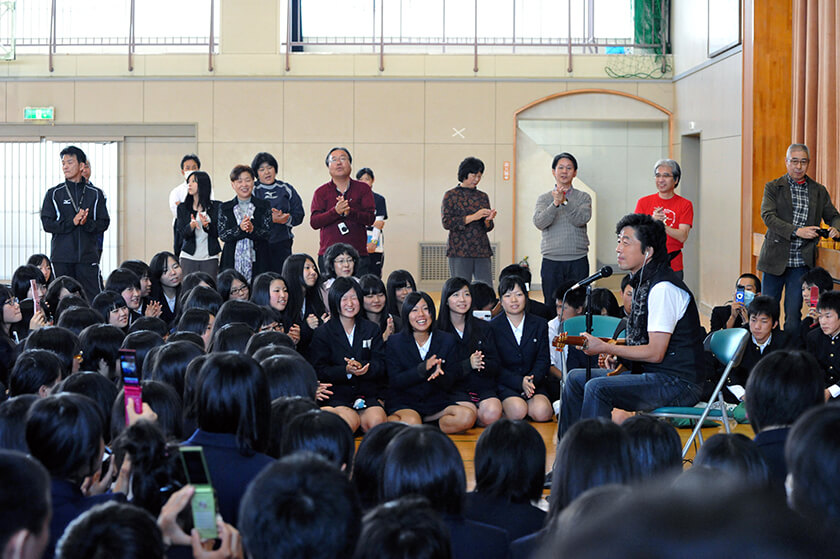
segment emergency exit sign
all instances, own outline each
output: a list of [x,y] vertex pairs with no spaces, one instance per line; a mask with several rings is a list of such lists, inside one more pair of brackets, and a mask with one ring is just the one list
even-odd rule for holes
[[31,121],[49,121],[54,120],[55,115],[55,111],[54,107],[25,107],[24,112],[24,120]]

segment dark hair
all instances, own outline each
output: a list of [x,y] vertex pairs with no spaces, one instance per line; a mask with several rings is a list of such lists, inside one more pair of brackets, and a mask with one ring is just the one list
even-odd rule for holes
[[147,378],[163,382],[173,387],[181,399],[184,391],[184,377],[189,363],[196,357],[203,354],[203,350],[191,342],[180,341],[178,342],[169,342],[160,347],[155,356],[151,371],[147,371]]
[[256,174],[254,170],[249,165],[239,164],[234,166],[230,173],[229,178],[231,182],[238,180],[242,173],[248,173],[252,178],[252,179],[256,180]]
[[267,378],[271,398],[298,396],[314,400],[318,385],[317,375],[312,365],[302,357],[298,355],[274,355],[260,362]]
[[291,421],[294,418],[310,411],[315,411],[319,409],[318,405],[312,399],[299,396],[281,396],[271,401],[271,427],[270,440],[266,453],[270,456],[276,459],[281,457],[281,446],[284,429]]
[[407,496],[382,504],[364,515],[362,529],[353,559],[365,559],[369,558],[388,559],[422,558],[427,559],[448,559],[452,556],[449,531],[440,517],[430,506],[427,500],[421,497]]
[[[443,285],[440,298],[440,310],[438,314],[438,326],[442,331],[453,332],[454,328],[451,321],[450,310],[448,304],[448,298],[455,293],[466,287],[470,290],[470,285],[468,281],[463,278],[457,277],[451,277]],[[466,319],[469,323],[471,316],[472,306],[467,311]]]
[[50,387],[62,378],[63,364],[57,355],[51,351],[44,349],[31,349],[24,352],[17,358],[9,376],[9,385],[8,392],[10,397],[26,394],[38,394],[42,386]]
[[212,339],[211,348],[212,353],[229,352],[243,353],[250,339],[254,332],[249,326],[243,323],[233,323],[225,325],[214,332]]
[[96,324],[83,329],[79,336],[79,341],[87,370],[98,370],[99,361],[103,359],[108,368],[108,378],[112,380],[117,378],[116,366],[121,346],[126,334],[118,327],[107,324]]
[[[197,185],[197,196],[199,206],[205,211],[211,210],[211,198],[212,186],[210,177],[208,173],[201,171],[192,171],[187,178],[187,183],[190,177],[194,177]],[[193,195],[188,193],[184,201],[185,207],[193,209],[195,201]]]
[[[1,311],[6,302],[14,298],[14,294],[10,288],[4,285],[0,284],[0,325],[5,325],[4,313]],[[4,338],[11,339],[4,329],[0,327],[0,339]],[[14,351],[14,341],[13,339],[10,346],[10,351]]]
[[521,420],[515,421],[503,418],[493,423],[482,432],[476,444],[474,461],[475,467],[476,492],[499,498],[512,503],[528,503],[539,499],[542,494],[544,480],[546,447],[544,442],[538,431],[526,421]]
[[180,167],[183,172],[185,163],[190,160],[194,161],[199,169],[201,168],[201,163],[199,157],[195,154],[187,154],[182,157],[180,164]]
[[126,260],[120,264],[120,268],[133,272],[138,278],[149,277],[150,270],[148,265],[144,261],[137,259],[132,260]]
[[630,285],[631,279],[632,279],[630,274],[624,274],[622,277],[620,285],[620,289],[622,293],[623,293],[627,286]]
[[98,470],[104,431],[104,420],[97,404],[89,397],[73,393],[62,393],[41,399],[33,404],[28,414],[26,426],[26,440],[30,453],[40,461],[53,477],[80,483],[84,477],[91,475]]
[[[359,278],[359,286],[364,296],[380,294],[384,294],[387,295],[386,287],[381,278],[373,274],[365,274]],[[387,308],[383,312],[387,313]]]
[[809,409],[824,402],[824,381],[822,372],[816,358],[809,352],[786,349],[780,349],[770,353],[759,360],[749,374],[746,385],[745,405],[750,423],[756,433],[770,427],[790,426]]
[[636,238],[640,241],[641,247],[641,252],[645,253],[648,248],[653,248],[653,254],[650,259],[661,264],[668,262],[668,255],[666,245],[666,235],[664,225],[661,221],[655,220],[649,215],[643,214],[627,214],[616,224],[616,233],[618,236],[625,227],[629,227],[634,230]]
[[246,324],[255,331],[259,330],[262,324],[263,318],[263,314],[260,306],[250,301],[228,300],[221,306],[214,322],[213,333],[217,332],[221,328],[227,324],[239,322]]
[[[26,394],[9,398],[0,404],[0,449],[7,450],[15,450],[25,453],[29,452],[26,444],[25,431],[26,417],[31,406],[40,398],[34,394]],[[0,518],[3,518],[4,507],[0,506]],[[4,526],[4,522],[0,521],[0,526]]]
[[11,537],[23,529],[36,537],[50,528],[44,525],[51,511],[50,482],[49,474],[38,461],[21,452],[10,450],[0,450],[0,549],[5,550]]
[[769,296],[763,295],[758,295],[750,303],[747,309],[748,315],[749,317],[761,315],[765,315],[771,318],[774,326],[778,323],[780,315],[780,308],[778,300]]
[[80,349],[79,337],[68,329],[57,326],[52,327],[43,327],[36,330],[27,337],[25,345],[25,350],[36,349],[43,349],[50,350],[58,356],[62,363],[64,371],[63,376],[67,376],[73,372],[73,362]]
[[57,326],[64,312],[72,308],[89,308],[89,304],[86,299],[80,296],[72,295],[60,299],[53,314],[53,321]]
[[57,326],[65,328],[69,330],[78,336],[82,330],[92,325],[105,323],[105,321],[99,312],[89,307],[74,307],[69,308],[61,313]]
[[93,557],[119,557],[125,559],[164,559],[166,555],[162,534],[153,517],[148,511],[126,503],[109,502],[92,508],[74,520],[67,528],[58,543],[56,549],[56,559],[87,559]]
[[49,285],[43,299],[45,310],[49,316],[55,320],[61,297],[60,297],[62,289],[66,289],[71,294],[79,297],[86,301],[87,299],[81,284],[73,278],[68,276],[59,276]]
[[742,482],[758,488],[770,488],[770,470],[761,452],[753,440],[740,433],[720,433],[709,438],[698,450],[694,460],[694,465],[709,467],[722,471],[737,478]]
[[[163,300],[163,287],[161,281],[162,276],[169,268],[169,260],[171,259],[178,263],[178,257],[172,253],[167,251],[162,251],[153,256],[149,264],[150,271],[149,276],[151,283],[151,290],[150,297],[155,300]],[[176,293],[176,302],[181,290],[180,284],[175,287]],[[177,305],[174,313],[178,313]]]
[[[171,386],[163,382],[152,380],[143,380],[141,384],[143,402],[149,405],[157,415],[156,423],[168,440],[177,441],[183,440],[184,429],[183,416],[183,408],[181,398]],[[111,409],[111,440],[116,439],[125,429],[125,398],[124,391],[120,391],[114,401],[114,405]]]
[[265,374],[257,362],[247,355],[230,353],[211,354],[201,368],[196,396],[198,425],[201,430],[216,433],[235,433],[242,455],[248,455],[255,451],[260,452],[264,450],[268,441],[270,413],[270,404],[268,384]]
[[[569,280],[560,284],[553,294],[555,301],[562,301],[565,295],[565,304],[569,307],[575,309],[579,309],[585,306],[586,294],[586,288],[582,287],[572,290],[568,289],[574,286],[574,280]],[[628,275],[624,277],[629,277],[629,273]]]
[[200,335],[194,332],[188,331],[181,331],[171,334],[167,339],[167,343],[181,341],[191,343],[200,349],[203,355],[205,351],[204,341]]
[[256,154],[251,163],[251,167],[256,173],[263,163],[268,163],[268,165],[274,168],[275,173],[279,172],[278,171],[278,165],[277,161],[274,156],[269,153],[265,152],[260,152]]
[[437,512],[461,515],[466,491],[466,481],[463,461],[455,445],[449,437],[434,427],[423,426],[410,426],[400,432],[388,445],[385,451],[379,490],[380,500],[386,501],[413,494],[426,497]]
[[110,439],[110,425],[111,411],[118,392],[116,385],[98,372],[83,372],[74,373],[60,382],[55,393],[64,393],[64,392],[81,394],[89,397],[96,403],[103,419],[103,437],[107,445]]
[[195,426],[195,420],[197,416],[197,404],[196,399],[201,368],[209,357],[209,353],[197,357],[191,361],[186,370],[184,381],[183,408],[183,417],[191,426]]
[[826,291],[820,295],[817,307],[817,310],[833,310],[840,317],[840,292],[830,291]]
[[209,324],[211,314],[209,310],[198,308],[192,308],[184,310],[177,325],[177,332],[190,332],[202,336],[205,332]]
[[458,183],[462,182],[471,174],[483,173],[485,169],[484,163],[479,159],[475,157],[467,157],[459,163],[458,172]]
[[436,311],[434,302],[430,296],[426,293],[421,291],[413,291],[406,296],[403,303],[400,314],[402,322],[402,331],[408,334],[414,334],[408,317],[412,309],[422,300],[427,304],[432,322],[428,331],[433,331],[436,327]]
[[261,363],[270,358],[276,356],[285,356],[297,358],[302,356],[295,348],[286,345],[270,344],[256,350],[252,356],[256,360]]
[[295,349],[294,341],[286,333],[275,331],[264,331],[253,334],[249,340],[245,348],[245,353],[253,357],[261,349],[273,346],[284,346],[291,349]]
[[31,265],[24,265],[17,268],[13,274],[12,281],[12,289],[16,297],[20,300],[26,299],[28,291],[31,285],[29,280],[35,280],[38,284],[45,285],[46,281],[42,272],[37,266]]
[[380,479],[385,450],[388,445],[408,425],[398,422],[385,422],[375,426],[364,435],[356,451],[351,478],[357,490],[363,509],[367,510],[379,504],[379,493]]
[[110,314],[111,312],[127,306],[125,300],[120,293],[113,291],[105,290],[95,296],[91,304],[92,308],[101,315],[105,324],[109,324]]
[[[305,301],[306,310],[307,314],[313,314],[319,318],[327,311],[321,296],[321,287],[323,280],[315,259],[305,253],[297,253],[289,256],[285,261],[282,268],[282,275],[286,283],[289,294],[289,302],[287,306],[296,316],[300,315]],[[310,287],[305,284],[303,277],[303,270],[306,262],[312,263],[318,275],[314,286]]]
[[528,313],[530,306],[530,300],[528,290],[522,277],[517,275],[510,275],[503,277],[500,281],[498,291],[500,300],[504,294],[512,291],[518,286],[524,295],[526,303],[525,306],[525,312]]
[[356,294],[359,302],[359,313],[353,318],[357,319],[362,315],[363,311],[362,306],[364,297],[357,281],[346,277],[339,277],[331,284],[328,294],[328,304],[331,315],[337,319],[340,315],[340,310],[341,300],[344,295],[352,291]]
[[748,272],[740,275],[736,281],[736,288],[739,280],[744,279],[749,279],[753,281],[755,285],[756,292],[761,292],[761,280],[754,274]]
[[519,276],[525,284],[530,284],[532,277],[529,267],[518,264],[512,264],[504,267],[499,273],[499,279],[500,283],[504,277],[512,275]]
[[820,294],[833,290],[834,283],[831,274],[823,268],[819,267],[816,267],[809,270],[802,276],[801,283],[804,285],[813,285],[818,287]]
[[143,373],[144,362],[147,355],[153,348],[164,344],[163,338],[157,333],[147,330],[142,330],[130,333],[124,338],[121,349],[131,349],[135,350],[135,357],[136,371],[139,378],[144,378]]
[[[214,288],[198,285],[184,292],[185,297],[182,297],[182,302],[180,306],[180,311],[182,314],[191,309],[201,309],[206,310],[215,316],[224,302],[221,296]],[[188,277],[198,273],[200,272],[192,272]]]
[[[205,272],[198,270],[185,275],[182,280],[181,287],[182,285],[182,291],[189,291],[199,286],[212,289],[214,292],[216,289],[216,278]],[[207,285],[202,286],[202,282]]]
[[479,281],[474,281],[470,287],[473,299],[473,309],[479,310],[486,309],[486,307],[494,307],[498,303],[498,299],[494,290],[489,284]]
[[216,280],[216,288],[225,303],[230,299],[230,292],[234,279],[238,280],[250,289],[249,281],[239,272],[232,268],[230,268],[218,273]]
[[375,177],[374,173],[371,168],[366,167],[362,167],[356,174],[356,179],[359,180],[365,175],[367,175],[371,177],[371,179],[375,179]]
[[277,280],[281,280],[288,293],[289,290],[287,284],[281,275],[275,272],[270,271],[261,273],[254,278],[251,293],[250,301],[253,303],[262,307],[271,308],[270,301],[271,283]]
[[387,305],[386,309],[389,314],[400,315],[400,306],[396,298],[396,290],[402,288],[411,287],[412,291],[417,291],[416,283],[412,275],[406,270],[401,269],[392,271],[388,276],[386,285],[387,293]]
[[349,476],[355,449],[353,433],[347,423],[337,414],[321,410],[314,410],[298,416],[290,420],[288,424],[283,427],[283,435],[280,448],[280,456],[285,456],[301,451],[309,451],[321,456],[338,468],[346,467],[345,471]]
[[329,151],[325,158],[325,165],[329,168],[329,159],[333,152],[338,151],[344,151],[348,158],[348,162],[352,165],[352,156],[347,148],[343,147],[332,147]]
[[87,159],[85,154],[83,150],[75,146],[71,145],[64,148],[60,151],[60,159],[63,159],[65,155],[75,157],[79,164],[86,163]]
[[334,243],[327,248],[324,254],[324,269],[322,272],[325,278],[335,278],[334,263],[336,259],[345,254],[353,258],[354,266],[353,276],[358,272],[359,254],[357,250],[349,244],[343,243]]
[[613,483],[624,484],[635,478],[635,466],[628,435],[618,425],[604,418],[592,418],[578,421],[565,434],[558,445],[554,465],[551,492],[551,505],[548,515],[550,520],[583,492],[593,487]]
[[680,437],[676,430],[670,423],[650,415],[639,414],[629,418],[621,424],[622,429],[628,434],[631,452],[636,462],[637,474],[642,481],[668,474],[678,474],[682,467],[682,445]]
[[598,315],[605,314],[601,311],[606,310],[606,315],[609,316],[619,318],[622,316],[622,311],[615,296],[608,288],[599,288],[592,289],[591,298],[591,303],[593,314]]
[[169,329],[165,321],[159,317],[149,316],[142,316],[135,319],[128,328],[128,335],[141,332],[150,332],[156,334],[162,339],[168,334]]
[[121,267],[111,272],[106,281],[105,288],[108,291],[112,291],[121,294],[125,289],[132,288],[141,289],[139,276],[133,271],[127,268],[123,268]]
[[50,270],[50,277],[46,281],[47,286],[51,283],[54,278],[54,273],[52,264],[50,259],[47,255],[39,253],[31,255],[27,261],[27,264],[32,265],[39,267],[45,261]]
[[567,152],[563,152],[554,156],[552,163],[552,170],[556,169],[557,165],[561,159],[568,159],[572,164],[575,171],[579,170],[578,169],[578,163],[575,157],[571,154]]
[[360,529],[360,509],[357,497],[350,482],[335,467],[319,456],[309,453],[299,453],[283,458],[267,466],[249,485],[240,503],[238,524],[248,556],[254,559],[266,559],[270,557],[305,557],[309,559],[329,559],[352,556]]

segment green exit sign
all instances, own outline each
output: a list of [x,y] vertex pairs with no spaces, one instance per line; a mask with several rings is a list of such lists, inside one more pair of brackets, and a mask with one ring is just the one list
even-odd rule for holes
[[55,116],[55,111],[54,107],[25,107],[24,112],[24,120],[33,120],[37,121],[48,120],[54,120]]

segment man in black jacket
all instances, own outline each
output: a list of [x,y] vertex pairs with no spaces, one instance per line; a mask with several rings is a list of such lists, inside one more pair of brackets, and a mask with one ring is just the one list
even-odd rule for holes
[[100,235],[108,228],[110,221],[104,193],[89,183],[82,174],[87,159],[85,153],[76,146],[68,146],[60,152],[65,181],[49,189],[44,198],[41,211],[41,220],[45,231],[52,233],[51,258],[56,276],[69,275],[81,283],[89,300],[100,292],[99,271],[100,250],[99,243]]

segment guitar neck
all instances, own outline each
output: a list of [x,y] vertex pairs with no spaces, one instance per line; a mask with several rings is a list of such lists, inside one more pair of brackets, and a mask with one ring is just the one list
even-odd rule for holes
[[[574,346],[583,346],[586,339],[582,336],[570,336],[564,333],[561,333],[552,340],[552,346],[556,348],[561,349],[565,346],[569,345]],[[624,345],[625,341],[624,339],[619,339],[615,340],[611,338],[599,337],[600,340],[609,343],[620,345]]]

